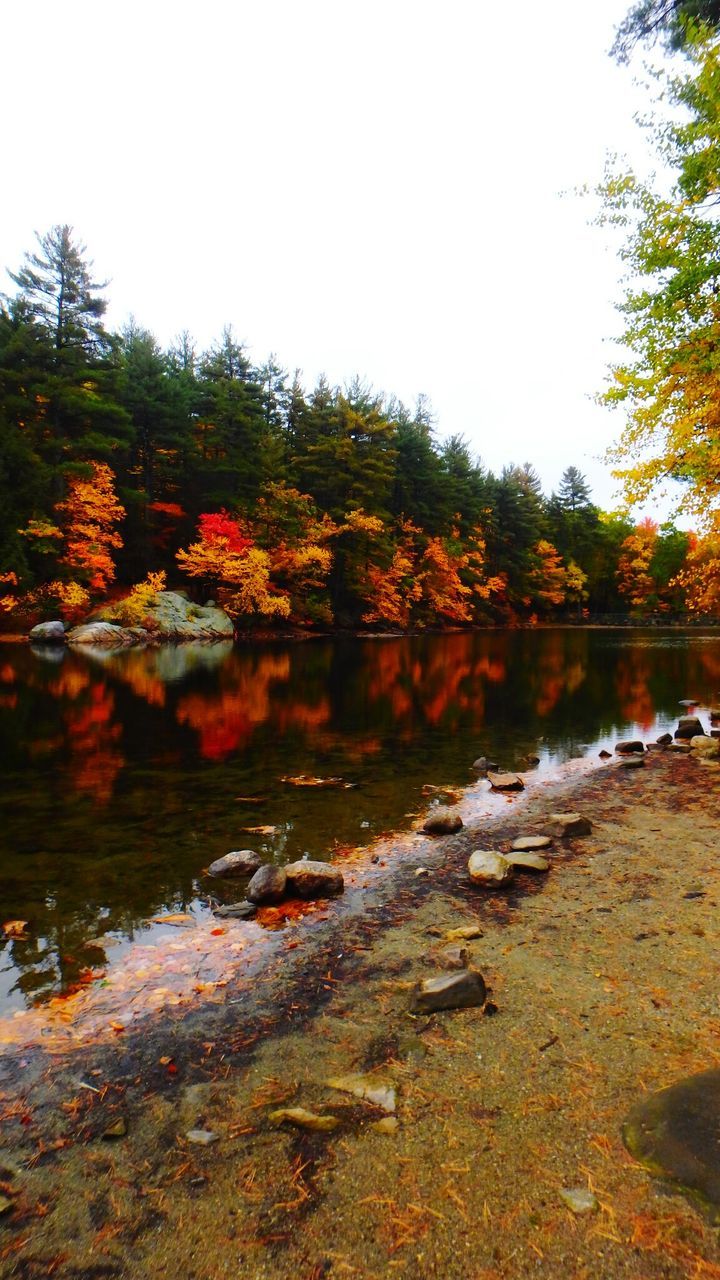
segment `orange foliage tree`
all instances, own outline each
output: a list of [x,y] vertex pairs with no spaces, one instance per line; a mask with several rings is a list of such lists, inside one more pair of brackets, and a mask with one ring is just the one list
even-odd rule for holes
[[658,535],[658,525],[649,518],[645,518],[622,543],[618,560],[617,575],[618,591],[635,610],[647,608],[655,594],[656,584],[650,572],[650,568],[656,546]]
[[289,599],[291,619],[298,623],[331,623],[332,614],[328,593],[328,581],[333,563],[333,554],[328,542],[338,533],[337,526],[327,514],[321,514],[311,497],[281,482],[271,482],[265,485],[257,504],[253,528],[258,541],[269,556],[270,574],[273,582]]
[[402,521],[400,525],[399,540],[395,546],[389,564],[384,567],[378,564],[368,564],[366,579],[366,597],[370,605],[362,616],[363,623],[378,623],[405,628],[409,623],[413,606],[422,598],[422,587],[416,576],[417,556],[415,540],[420,530],[409,521]]
[[178,550],[176,558],[181,568],[188,576],[199,579],[216,592],[221,603],[228,613],[237,618],[255,617],[287,619],[290,614],[290,602],[287,594],[278,594],[273,591],[270,578],[270,557],[267,552],[258,547],[236,519],[223,512],[201,515],[198,529],[199,539],[186,550]]
[[461,580],[460,572],[467,566],[467,558],[460,543],[454,539],[444,539],[436,537],[428,539],[420,564],[420,573],[425,617],[427,621],[444,621],[453,623],[468,622],[472,620],[472,610],[469,598],[472,594],[472,588]]
[[563,604],[566,598],[567,575],[562,558],[554,545],[545,539],[539,539],[534,548],[536,562],[529,576],[529,584],[533,599],[543,608],[555,607]]
[[692,613],[710,615],[720,615],[720,516],[715,516],[707,533],[700,537],[691,534],[686,561],[682,569],[670,583],[671,588],[678,588],[684,592],[686,608]]

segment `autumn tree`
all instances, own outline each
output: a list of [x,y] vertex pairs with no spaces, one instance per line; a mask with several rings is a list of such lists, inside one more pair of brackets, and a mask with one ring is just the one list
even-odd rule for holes
[[270,558],[267,552],[258,547],[236,519],[222,512],[202,514],[199,521],[197,541],[186,550],[179,550],[176,558],[181,569],[190,577],[199,579],[205,587],[214,589],[222,606],[234,617],[244,622],[248,619],[287,619],[290,613],[290,603],[288,597],[273,590],[270,577]]
[[618,590],[632,608],[641,612],[657,602],[656,585],[650,571],[658,535],[658,525],[647,517],[622,543],[617,570]]
[[532,599],[543,610],[561,605],[565,602],[567,581],[566,570],[561,556],[553,544],[545,539],[540,539],[534,547],[535,562],[530,575],[530,587]]

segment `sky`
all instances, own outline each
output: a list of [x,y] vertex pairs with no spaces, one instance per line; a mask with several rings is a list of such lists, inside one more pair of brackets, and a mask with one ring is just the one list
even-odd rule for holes
[[630,1],[518,0],[511,6],[478,0],[201,0],[37,0],[1,7],[0,66],[6,107],[2,160],[8,188],[0,205],[0,267],[17,269],[38,232],[69,222],[94,261],[96,278],[109,279],[107,324],[119,328],[131,315],[165,345],[186,328],[202,350],[229,324],[257,363],[272,353],[310,389],[321,373],[340,386],[357,376],[412,405],[422,392],[432,404],[440,437],[460,432],[489,469],[530,461],[550,493],[570,463],[585,473],[599,506],[613,507],[615,485],[601,456],[622,426],[622,416],[593,403],[617,349],[620,266],[604,232],[588,224],[594,207],[574,190],[601,180],[607,153],[622,153],[643,167],[647,148],[632,116],[649,102],[628,68],[617,67],[606,52]]

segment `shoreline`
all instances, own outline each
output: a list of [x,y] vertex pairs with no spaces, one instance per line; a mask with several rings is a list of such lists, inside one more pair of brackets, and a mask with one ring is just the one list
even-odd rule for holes
[[[710,834],[720,814],[720,773],[684,755],[656,753],[638,771],[600,765],[528,788],[496,818],[476,817],[456,837],[388,842],[386,865],[366,863],[349,893],[314,912],[313,926],[288,922],[246,986],[237,972],[191,1011],[162,1009],[139,1026],[66,1056],[7,1054],[0,1075],[1,1155],[18,1167],[16,1209],[0,1220],[0,1250],[28,1238],[11,1263],[67,1255],[53,1274],[71,1277],[101,1260],[118,1277],[168,1274],[278,1278],[311,1275],[494,1277],[597,1275],[610,1278],[720,1276],[717,1235],[683,1197],[669,1194],[626,1155],[619,1135],[622,1119],[640,1094],[720,1061],[720,1024],[715,993],[719,874],[714,865]],[[504,848],[513,836],[538,827],[549,812],[571,806],[593,822],[591,837],[555,844],[549,876],[521,876],[511,891],[479,892],[468,880],[464,864],[472,847]],[[475,923],[484,935],[468,945],[471,963],[483,973],[499,1013],[490,1019],[475,1008],[415,1018],[409,1013],[410,989],[436,969],[428,960],[448,928]],[[327,1078],[350,1071],[370,1072],[392,1081],[398,1096],[398,1132],[388,1136],[371,1129],[382,1112],[325,1085]],[[284,1104],[333,1115],[341,1124],[329,1134],[273,1127],[267,1113]],[[587,1186],[598,1196],[599,1212],[576,1218],[562,1205],[558,1188]],[[192,1126],[219,1134],[207,1150],[190,1145],[184,1135]],[[120,1116],[127,1124],[126,1137],[104,1141],[100,1135]],[[88,1158],[99,1182],[91,1187],[83,1170]],[[53,1158],[34,1163],[40,1141]],[[53,1206],[36,1222],[32,1205]]]

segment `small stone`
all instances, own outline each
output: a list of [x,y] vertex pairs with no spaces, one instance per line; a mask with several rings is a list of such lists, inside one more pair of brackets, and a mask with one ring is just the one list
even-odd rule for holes
[[635,753],[644,753],[644,744],[638,740],[631,741],[625,741],[617,743],[615,747],[615,753],[621,755]]
[[0,1217],[10,1212],[14,1207],[13,1201],[0,1193]]
[[419,867],[415,869],[414,874],[416,878],[425,877],[429,876],[431,874],[430,870],[426,867]]
[[617,763],[618,766],[626,769],[633,769],[646,766],[644,756],[634,755],[628,755],[626,756],[621,756]]
[[599,1203],[594,1194],[586,1188],[559,1188],[560,1197],[569,1209],[577,1215],[595,1212],[599,1209]]
[[607,759],[612,758],[612,753],[606,750],[607,749],[602,749],[599,753],[599,758],[603,759]]
[[663,746],[667,746],[672,743],[673,739],[672,735],[669,733],[664,733],[658,737],[656,741],[657,745]]
[[533,766],[540,764],[540,758],[538,755],[530,753],[525,758],[528,763]]
[[494,773],[488,772],[488,779],[491,785],[492,789],[505,791],[510,790],[520,790],[524,789],[524,783],[518,775],[509,773]]
[[507,860],[512,866],[521,871],[525,870],[541,872],[547,872],[550,868],[550,862],[540,854],[532,851],[525,852],[512,852],[507,855]]
[[324,862],[307,859],[303,859],[286,865],[284,869],[287,880],[286,891],[304,899],[312,899],[336,896],[344,892],[344,878],[342,872],[337,867]]
[[352,1073],[347,1075],[331,1078],[326,1081],[327,1087],[349,1093],[383,1109],[392,1114],[396,1108],[396,1091],[392,1083],[376,1076]]
[[518,837],[512,841],[512,850],[517,852],[536,851],[550,847],[552,844],[552,838],[546,835],[531,835]]
[[187,1141],[194,1145],[205,1146],[209,1146],[219,1140],[219,1136],[216,1132],[203,1129],[190,1129],[185,1135]]
[[111,1140],[125,1137],[128,1131],[127,1123],[124,1117],[120,1117],[105,1129],[101,1136],[103,1140]]
[[411,1007],[414,1012],[422,1013],[480,1006],[486,1001],[486,987],[482,974],[466,969],[461,972],[439,976],[425,980],[418,987],[413,998]]
[[655,742],[652,743],[646,743],[646,751],[649,753],[655,753],[662,752],[666,745]]
[[474,883],[489,888],[508,886],[513,878],[513,868],[510,862],[502,855],[493,851],[485,850],[475,850],[471,855],[467,865],[469,874]]
[[224,905],[215,908],[213,914],[219,918],[242,919],[249,919],[253,917],[257,914],[257,907],[254,903],[248,902],[240,902],[240,903]]
[[589,835],[592,829],[590,821],[579,813],[556,813],[550,815],[549,822],[551,826],[551,833],[561,838],[571,838]]
[[397,1132],[399,1123],[397,1117],[393,1116],[387,1116],[379,1120],[372,1122],[370,1126],[374,1131],[384,1135],[393,1135]]
[[463,820],[457,812],[447,809],[439,808],[426,819],[423,825],[423,830],[426,834],[437,835],[443,835],[454,834],[463,827]]
[[483,931],[478,925],[467,925],[454,928],[446,932],[444,936],[446,940],[451,942],[467,940],[468,941],[480,938],[484,936]]
[[251,876],[258,870],[262,863],[262,858],[257,852],[247,849],[231,852],[212,862],[208,868],[208,874],[214,877],[232,877]]
[[267,864],[260,867],[251,878],[247,890],[247,897],[250,902],[260,905],[276,903],[282,900],[285,892],[287,878],[285,870],[272,864]]
[[674,741],[668,745],[668,750],[674,752],[685,754],[689,754],[692,749],[689,741]]
[[269,1119],[276,1124],[288,1123],[296,1127],[312,1131],[330,1131],[336,1128],[340,1123],[337,1117],[326,1115],[318,1115],[300,1107],[294,1108],[285,1108],[273,1111],[269,1115]]
[[475,760],[472,765],[473,769],[480,773],[485,773],[495,771],[497,771],[499,767],[497,763],[489,760],[489,759],[483,756]]
[[459,945],[453,945],[431,954],[430,959],[441,968],[448,970],[462,970],[466,968],[468,963],[469,954],[466,948]]

